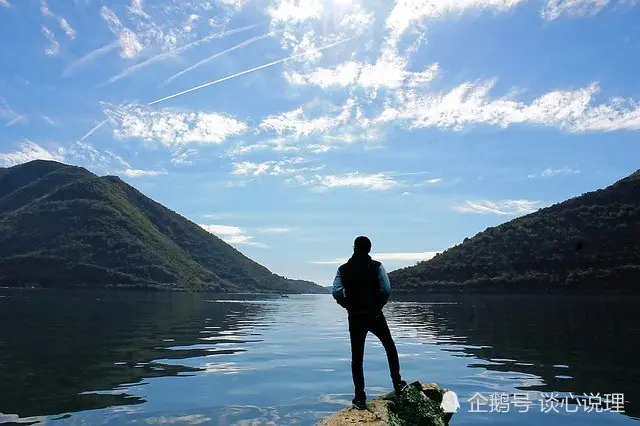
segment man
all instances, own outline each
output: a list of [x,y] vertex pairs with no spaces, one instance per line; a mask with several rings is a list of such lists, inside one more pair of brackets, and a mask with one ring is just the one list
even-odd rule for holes
[[386,351],[392,381],[395,391],[399,393],[408,385],[401,377],[398,354],[384,315],[382,309],[388,300],[390,292],[390,282],[383,265],[370,257],[371,242],[366,236],[360,236],[355,239],[353,255],[346,264],[339,266],[333,285],[332,293],[338,304],[347,309],[352,357],[351,366],[355,392],[353,406],[358,409],[366,409],[366,399],[363,368],[363,360],[366,335],[370,331],[379,338]]

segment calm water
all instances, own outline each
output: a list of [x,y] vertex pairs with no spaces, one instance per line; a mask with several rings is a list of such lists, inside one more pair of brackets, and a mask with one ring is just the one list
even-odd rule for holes
[[[327,295],[295,295],[285,299],[263,296],[126,292],[0,291],[0,423],[14,421],[55,425],[76,424],[292,424],[309,425],[350,403],[352,392],[346,313]],[[640,416],[640,313],[637,300],[532,298],[467,298],[391,302],[384,308],[401,356],[402,373],[406,380],[434,381],[457,392],[462,406],[450,424],[587,425],[612,425],[635,424]],[[555,406],[558,412],[541,413],[539,392],[556,392],[559,400],[570,393],[624,393],[624,414],[587,412],[580,405]],[[384,350],[374,337],[369,335],[365,352],[365,374],[369,398],[391,390]],[[477,393],[489,399],[494,395],[527,392],[532,404],[526,414],[512,405],[508,412],[476,413],[468,400]]]

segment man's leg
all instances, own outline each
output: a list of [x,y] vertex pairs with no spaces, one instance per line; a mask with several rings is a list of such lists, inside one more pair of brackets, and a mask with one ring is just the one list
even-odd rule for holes
[[366,323],[362,319],[355,316],[349,316],[349,327],[351,347],[351,363],[352,375],[355,391],[355,398],[358,400],[366,400],[363,366],[363,362],[365,343],[367,331]]
[[395,386],[401,382],[400,367],[398,353],[385,318],[383,314],[380,314],[380,316],[372,321],[370,328],[371,332],[378,337],[385,349],[387,357],[392,381]]

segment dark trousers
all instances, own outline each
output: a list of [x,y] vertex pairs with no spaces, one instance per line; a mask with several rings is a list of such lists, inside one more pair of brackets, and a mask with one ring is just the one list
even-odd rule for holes
[[400,369],[398,353],[383,312],[376,315],[362,314],[349,314],[348,318],[352,356],[351,365],[356,398],[362,399],[366,398],[363,368],[363,363],[366,334],[370,331],[380,340],[386,352],[391,378],[393,383],[397,383],[401,381]]

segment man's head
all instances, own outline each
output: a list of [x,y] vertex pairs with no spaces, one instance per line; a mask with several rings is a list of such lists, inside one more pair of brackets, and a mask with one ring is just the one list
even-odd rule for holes
[[354,244],[354,253],[357,254],[367,254],[370,252],[371,248],[371,241],[365,236],[359,236],[355,239]]

